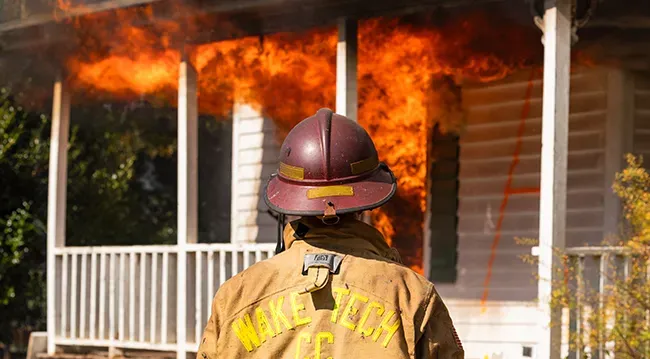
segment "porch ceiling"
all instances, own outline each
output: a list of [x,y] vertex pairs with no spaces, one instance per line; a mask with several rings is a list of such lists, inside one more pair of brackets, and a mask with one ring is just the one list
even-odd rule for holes
[[[210,23],[228,22],[240,31],[236,34],[213,27],[193,38],[192,42],[203,43],[243,36],[258,35],[284,31],[297,31],[320,26],[334,25],[339,17],[366,18],[387,15],[405,15],[440,9],[444,12],[455,12],[484,7],[501,12],[527,26],[534,26],[526,0],[300,0],[184,0],[187,4],[198,7]],[[6,4],[0,16],[0,56],[16,51],[49,45],[59,46],[69,39],[73,30],[65,21],[55,21],[67,15],[61,13],[55,14],[51,3],[57,1],[33,0],[11,2],[16,9]],[[628,54],[630,49],[620,50],[621,45],[631,48],[636,52],[642,51],[637,44],[650,38],[650,2],[625,2],[605,0],[600,5],[587,27],[579,30],[582,46],[593,38],[607,37],[616,39],[611,42],[620,52]],[[71,0],[72,4],[79,3],[78,9],[70,10],[67,16],[72,17],[82,16],[91,13],[113,11],[120,8],[150,5],[153,9],[154,19],[172,19],[179,16],[174,5],[179,0]],[[634,46],[626,46],[630,42]]]
[[[438,8],[447,8],[488,3],[501,2],[505,0],[326,0],[190,0],[184,3],[198,7],[203,16],[216,19],[225,19],[240,30],[236,36],[258,35],[281,31],[294,31],[326,25],[333,25],[339,17],[365,18],[386,15],[410,14]],[[67,13],[55,12],[52,6],[33,6],[33,14],[23,15],[19,9],[3,9],[4,15],[0,15],[0,42],[3,52],[46,43],[50,44],[65,41],[70,30],[68,25],[59,19],[77,17],[92,13],[114,11],[119,8],[143,6],[149,5],[153,10],[154,20],[178,18],[177,9],[173,4],[178,4],[177,0],[111,0],[91,1],[73,0],[81,4],[78,9],[69,10]],[[205,36],[193,40],[197,42],[215,41],[233,37],[232,34],[221,32],[216,29],[206,29]],[[29,4],[40,3],[40,0],[22,0],[30,8]],[[21,6],[21,2],[16,2],[17,7]]]
[[[297,31],[322,26],[334,25],[339,17],[367,18],[385,15],[414,15],[435,10],[442,20],[456,13],[483,8],[502,14],[529,28],[535,26],[526,0],[295,0],[184,0],[188,4],[199,7],[208,24],[228,23],[228,29],[239,29],[235,35],[229,30],[212,27],[192,36],[191,43],[205,43],[245,36],[253,36],[285,31]],[[645,46],[650,38],[650,2],[623,2],[612,0],[604,0],[586,27],[578,31],[580,40],[575,48],[591,50],[597,48],[596,62],[611,61],[622,67],[639,70],[650,70],[650,47]],[[11,19],[9,15],[17,13],[4,8],[0,16],[0,65],[7,73],[21,73],[27,65],[39,72],[50,73],[49,68],[56,69],[59,58],[68,51],[73,51],[75,29],[66,21],[55,21],[50,5],[40,11],[32,10],[36,15]],[[178,4],[177,0],[71,0],[85,5],[73,15],[78,16],[94,12],[114,11],[118,8],[150,5],[153,10],[153,21],[174,19],[180,16],[173,5]],[[22,0],[28,9],[37,9],[29,4],[51,2],[55,0]],[[17,58],[30,59],[15,64]],[[14,69],[18,65],[20,71]]]

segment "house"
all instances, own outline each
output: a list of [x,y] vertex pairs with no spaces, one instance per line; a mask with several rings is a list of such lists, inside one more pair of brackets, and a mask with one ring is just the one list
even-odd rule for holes
[[[504,358],[520,358],[524,349],[537,347],[541,319],[537,305],[537,284],[534,267],[521,258],[531,252],[530,246],[517,242],[516,237],[538,238],[542,116],[542,74],[536,70],[524,70],[497,82],[463,86],[462,97],[467,114],[466,125],[455,142],[442,138],[446,146],[452,144],[455,156],[442,159],[454,164],[457,188],[454,194],[458,206],[437,206],[433,199],[449,195],[449,185],[436,192],[436,178],[449,179],[438,171],[432,170],[428,225],[425,231],[425,269],[448,305],[469,358],[478,358],[500,352]],[[571,76],[567,189],[566,246],[573,247],[600,245],[610,233],[617,233],[620,210],[618,200],[611,189],[615,173],[624,167],[624,153],[650,156],[650,136],[643,101],[648,79],[646,75],[614,68],[598,67],[577,69]],[[257,242],[273,242],[276,238],[276,224],[264,211],[257,182],[248,182],[252,177],[257,180],[265,179],[277,164],[271,159],[238,164],[242,177],[235,181],[256,184],[249,188],[233,183],[233,202],[242,217],[248,210],[257,220],[239,224],[237,238]],[[264,139],[273,138],[273,122],[264,118],[250,107],[244,106],[235,111],[233,132],[246,147],[233,147],[233,153],[245,153],[252,147],[271,153],[277,153],[279,143]],[[449,235],[443,228],[455,225],[455,235]],[[490,284],[486,286],[486,268],[491,268]],[[492,245],[496,247],[491,265]],[[456,263],[447,259],[458,257]],[[235,192],[245,198],[237,199]]]
[[[433,159],[429,168],[421,267],[445,299],[464,344],[467,358],[499,357],[504,358],[559,358],[562,328],[548,327],[549,318],[558,314],[545,303],[553,286],[547,280],[559,264],[550,249],[593,246],[618,229],[620,206],[610,187],[615,173],[624,166],[623,155],[628,152],[650,155],[650,107],[644,101],[650,94],[650,79],[641,49],[606,54],[621,61],[599,66],[576,66],[570,71],[571,26],[569,0],[556,0],[544,11],[544,21],[536,21],[544,31],[544,69],[522,69],[496,82],[461,84],[461,103],[467,114],[465,127],[455,135],[432,134],[430,144]],[[197,72],[183,59],[179,64],[178,128],[179,188],[178,244],[171,246],[65,247],[65,188],[70,99],[66,81],[56,80],[53,90],[53,115],[48,223],[48,294],[48,332],[48,353],[71,346],[172,351],[181,359],[196,349],[209,312],[211,298],[217,287],[235,273],[273,255],[277,226],[258,196],[265,180],[275,169],[278,147],[275,123],[247,104],[233,104],[230,243],[197,244]],[[230,14],[251,34],[309,27],[339,21],[336,110],[356,119],[356,28],[354,19],[441,6],[460,6],[459,1],[351,1],[338,3],[314,2],[291,9],[295,2],[267,1],[204,3],[213,13]],[[590,20],[594,25],[579,30],[583,43],[595,43],[615,27],[643,27],[642,19],[631,23],[625,15],[650,13],[641,9],[606,1]],[[0,24],[6,38],[25,41],[54,26],[50,17],[28,15]],[[532,248],[515,242],[515,237],[540,238],[538,280],[534,280],[535,269],[520,259]],[[112,4],[90,3],[76,14],[110,10]],[[272,17],[271,9],[284,12],[283,16],[301,20],[288,24]],[[503,8],[528,6],[514,1],[502,1]],[[258,26],[244,26],[252,15]],[[303,10],[330,16],[306,16]],[[621,29],[619,43],[626,43],[625,31]]]

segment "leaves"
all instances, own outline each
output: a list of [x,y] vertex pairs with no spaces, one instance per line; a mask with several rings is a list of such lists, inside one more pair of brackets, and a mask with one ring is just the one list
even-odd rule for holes
[[641,250],[650,243],[650,175],[642,166],[642,159],[628,154],[626,158],[628,164],[627,168],[616,175],[616,181],[612,187],[614,191],[621,199],[623,203],[625,219],[629,225],[627,229],[627,235],[630,239],[628,245],[636,251]]
[[[130,104],[122,106],[104,106],[91,104],[72,110],[68,155],[67,214],[66,245],[168,244],[175,239],[176,217],[176,198],[175,127],[168,125],[175,123],[175,112]],[[0,317],[3,325],[0,329],[0,342],[11,343],[13,329],[27,327],[43,331],[45,324],[45,304],[47,196],[50,121],[48,116],[26,111],[4,90],[0,95]]]
[[44,282],[34,280],[43,276],[45,265],[45,223],[47,180],[47,162],[49,148],[47,138],[49,127],[46,117],[28,113],[9,96],[9,91],[2,89],[0,96],[0,174],[0,254],[0,316],[3,320],[3,326],[0,330],[0,341],[5,343],[11,341],[11,331],[21,322],[27,326],[43,327],[45,310],[42,305],[45,299]]
[[[625,222],[620,235],[620,245],[625,251],[625,256],[596,256],[597,261],[604,261],[603,270],[594,271],[595,266],[589,267],[591,257],[574,258],[556,271],[557,284],[551,300],[551,306],[570,309],[573,313],[572,321],[579,314],[582,319],[580,327],[582,331],[580,336],[574,334],[570,339],[571,348],[580,350],[586,358],[596,358],[599,350],[613,355],[617,358],[632,359],[648,358],[650,353],[650,174],[642,166],[642,160],[632,155],[626,155],[627,167],[617,175],[612,188],[621,200]],[[603,284],[603,291],[598,290]]]

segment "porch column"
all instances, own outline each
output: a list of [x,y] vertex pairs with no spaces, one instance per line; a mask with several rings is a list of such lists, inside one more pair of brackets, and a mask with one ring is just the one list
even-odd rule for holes
[[178,102],[178,187],[177,191],[178,201],[177,237],[178,251],[177,261],[176,322],[177,346],[177,359],[186,359],[187,329],[187,316],[188,306],[193,307],[187,300],[188,283],[187,270],[187,244],[197,243],[198,209],[198,131],[197,72],[186,57],[180,62],[179,73]]
[[63,75],[59,75],[54,84],[49,162],[48,187],[47,220],[47,346],[48,355],[54,355],[56,347],[54,341],[56,333],[56,327],[60,314],[56,309],[57,287],[56,282],[57,278],[55,249],[65,247],[66,223],[67,167],[67,150],[69,134],[70,116],[70,95]]
[[[343,18],[339,20],[338,27],[336,90],[336,113],[343,115],[355,121],[358,121],[358,89],[357,85],[358,49],[358,23],[356,19],[351,19]],[[361,219],[367,223],[371,222],[369,212],[366,211]]]
[[618,234],[619,226],[623,218],[621,201],[612,188],[617,173],[624,169],[626,164],[623,156],[627,153],[632,152],[634,119],[634,79],[627,71],[620,69],[607,69],[607,106],[605,138],[604,169],[605,170],[603,223],[605,240],[614,245],[617,239],[611,236]]
[[549,307],[551,296],[560,280],[558,268],[561,263],[555,251],[565,249],[566,221],[567,171],[570,70],[571,24],[570,0],[547,1],[544,17],[544,56],[542,136],[540,198],[539,239],[538,296],[541,313],[540,322],[540,337],[537,358],[544,359],[560,359],[561,326],[557,325],[561,320],[561,309]]
[[336,113],[346,116],[353,120],[357,121],[357,42],[357,21],[354,19],[340,19],[338,26],[337,60],[336,77]]

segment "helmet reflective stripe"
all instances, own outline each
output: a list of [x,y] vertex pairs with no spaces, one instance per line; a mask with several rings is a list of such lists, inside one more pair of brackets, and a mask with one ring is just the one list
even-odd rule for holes
[[389,167],[379,161],[375,145],[367,132],[357,123],[328,109],[320,109],[312,116],[302,121],[289,132],[281,147],[278,172],[268,181],[264,194],[265,201],[273,211],[287,215],[306,216],[322,216],[334,213],[341,214],[373,209],[386,203],[396,192],[396,180]]

